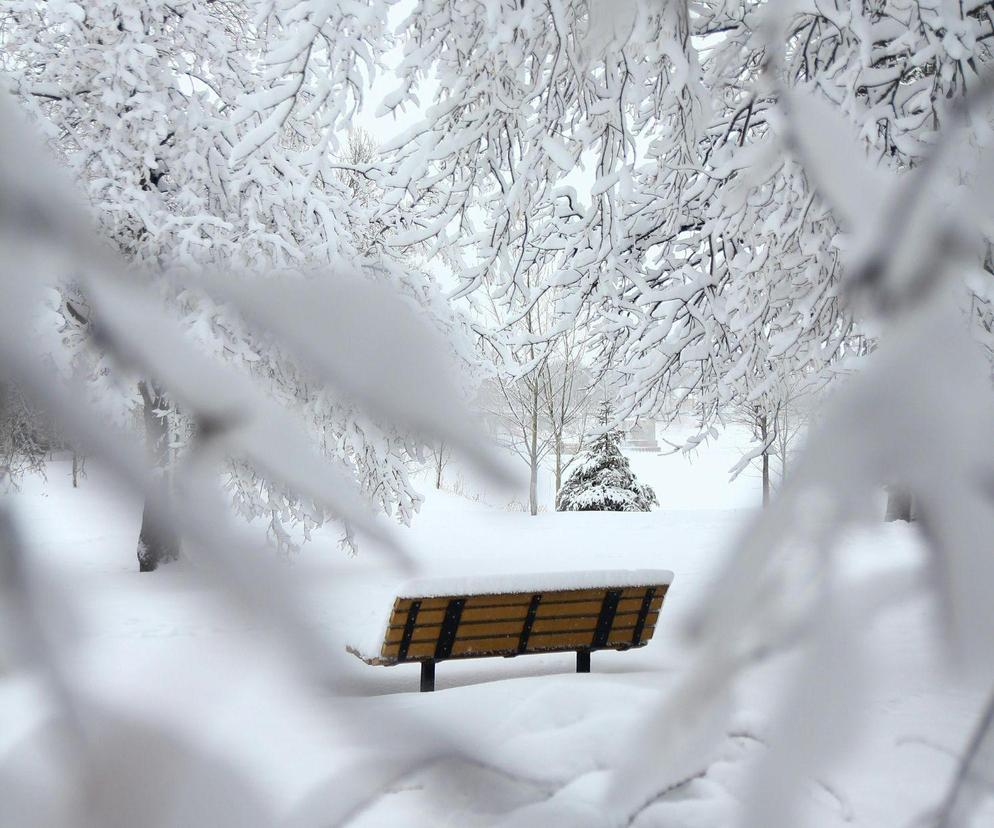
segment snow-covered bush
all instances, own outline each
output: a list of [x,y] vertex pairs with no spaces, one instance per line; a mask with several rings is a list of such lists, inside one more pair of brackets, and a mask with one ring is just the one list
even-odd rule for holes
[[597,438],[561,490],[557,499],[557,511],[649,511],[653,505],[659,504],[652,488],[638,482],[619,446],[620,434],[610,429]]
[[27,472],[43,471],[46,452],[52,445],[40,411],[15,383],[3,382],[0,386],[0,492],[16,489],[20,478]]

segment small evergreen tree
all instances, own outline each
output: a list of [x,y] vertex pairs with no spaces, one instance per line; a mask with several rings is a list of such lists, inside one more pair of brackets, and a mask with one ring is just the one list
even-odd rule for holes
[[[621,434],[615,430],[607,430],[599,436],[585,453],[580,463],[563,486],[557,499],[557,511],[649,511],[658,501],[652,488],[637,481],[628,461],[619,448]],[[610,418],[609,404],[603,403],[599,418],[602,425],[606,425]]]

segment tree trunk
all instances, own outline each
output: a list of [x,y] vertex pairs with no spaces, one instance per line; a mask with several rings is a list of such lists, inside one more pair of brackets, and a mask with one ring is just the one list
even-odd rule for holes
[[440,490],[443,478],[443,474],[447,459],[448,450],[445,442],[443,441],[438,444],[437,452],[433,455],[436,462],[435,473],[435,485],[437,490]]
[[532,516],[538,515],[537,488],[538,466],[538,387],[536,383],[533,394],[531,418],[531,429],[529,453],[530,469],[529,494],[529,511]]
[[759,419],[761,440],[763,445],[762,458],[762,504],[764,508],[767,507],[770,501],[770,470],[767,417],[764,413]]
[[911,493],[907,490],[895,487],[888,487],[888,497],[885,517],[885,521],[890,522],[901,520],[908,522],[912,521],[912,515],[913,499]]
[[537,478],[538,466],[537,459],[533,456],[531,459],[531,465],[529,487],[529,514],[535,517],[538,513],[537,486]]
[[780,470],[780,477],[778,481],[778,486],[782,487],[786,478],[786,470],[787,458],[789,447],[789,427],[790,427],[788,410],[784,405],[775,416],[775,422],[777,426],[777,435],[776,439],[777,447],[777,455],[779,460]]
[[72,482],[73,488],[78,488],[79,474],[79,455],[74,450],[72,461]]
[[557,500],[561,488],[562,480],[562,441],[561,436],[557,434],[555,440],[555,496]]
[[[147,501],[144,505],[137,549],[139,568],[141,572],[154,571],[161,564],[178,558],[179,544],[173,527],[163,524]],[[168,404],[164,396],[152,383],[140,382],[139,389],[144,403],[143,416],[147,443],[152,461],[161,473],[165,475],[169,457],[168,427],[165,415]]]

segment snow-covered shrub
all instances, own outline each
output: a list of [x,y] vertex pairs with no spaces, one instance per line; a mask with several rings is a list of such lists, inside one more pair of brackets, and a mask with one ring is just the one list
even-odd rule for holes
[[653,505],[659,504],[652,488],[638,482],[619,446],[620,434],[616,431],[610,430],[598,437],[560,491],[556,505],[558,511],[649,511]]
[[0,386],[0,493],[16,487],[20,478],[26,473],[37,471],[43,473],[46,453],[52,446],[51,436],[40,411],[15,383],[3,382]]

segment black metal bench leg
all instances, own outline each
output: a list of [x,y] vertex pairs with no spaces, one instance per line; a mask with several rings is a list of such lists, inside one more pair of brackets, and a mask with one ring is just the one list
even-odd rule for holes
[[590,650],[578,650],[576,653],[576,673],[590,673]]
[[434,691],[435,675],[435,664],[434,660],[421,661],[421,671],[420,688],[421,692],[429,692]]

